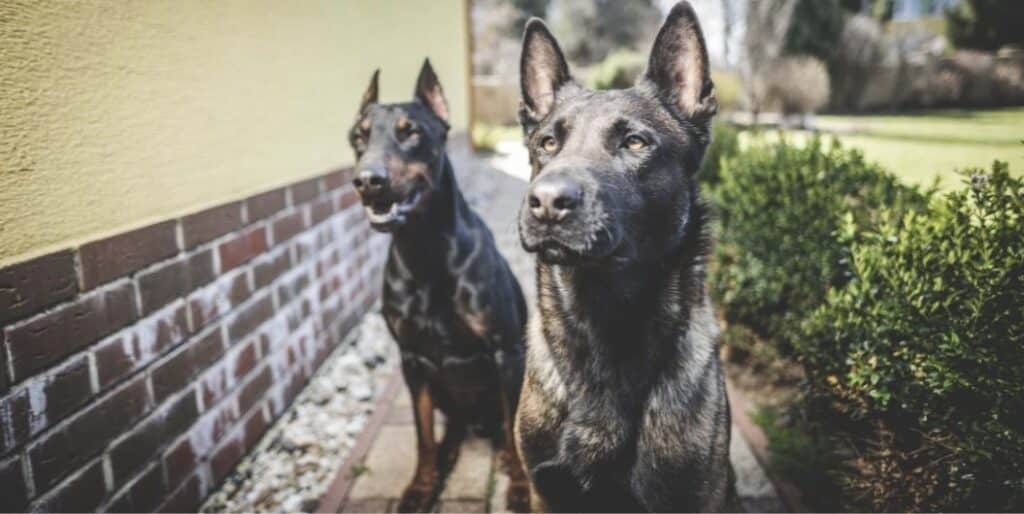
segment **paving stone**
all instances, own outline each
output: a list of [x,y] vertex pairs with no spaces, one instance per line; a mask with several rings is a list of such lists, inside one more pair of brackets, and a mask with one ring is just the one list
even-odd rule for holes
[[510,513],[513,512],[507,508],[506,497],[510,481],[508,475],[497,466],[499,457],[496,452],[494,464],[492,467],[493,481],[494,484],[492,489],[490,501],[490,512],[495,513]]
[[357,478],[349,497],[353,500],[395,498],[399,496],[413,476],[416,462],[415,451],[416,439],[413,425],[406,426],[384,426],[378,435],[364,463],[364,472]]
[[746,441],[738,429],[734,425],[732,429],[730,452],[730,459],[737,477],[737,492],[744,507],[749,512],[785,512],[786,510],[779,497],[777,492],[753,454]]
[[394,502],[388,499],[371,499],[369,500],[357,500],[348,502],[342,509],[341,513],[389,513],[393,512]]
[[482,513],[486,512],[486,506],[484,501],[480,500],[448,500],[439,502],[436,511],[440,513]]
[[460,455],[455,468],[448,478],[445,490],[441,496],[441,500],[458,499],[474,499],[485,500],[488,482],[492,470],[493,452],[492,445],[489,440],[474,437],[466,440],[462,446]]

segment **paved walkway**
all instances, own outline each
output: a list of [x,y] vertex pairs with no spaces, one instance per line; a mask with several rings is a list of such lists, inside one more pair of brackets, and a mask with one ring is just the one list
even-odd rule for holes
[[[362,462],[351,462],[355,477],[348,496],[342,507],[342,512],[393,512],[399,496],[413,475],[415,463],[415,436],[409,394],[396,376],[390,400],[386,398],[377,417],[382,421]],[[525,191],[524,171],[526,164],[513,154],[490,159],[491,166],[506,169],[504,173],[494,169],[460,170],[460,181],[472,183],[471,202],[489,224],[501,249],[519,278],[528,299],[534,295],[533,259],[522,251],[518,239],[515,220],[519,205]],[[508,478],[498,467],[497,453],[486,440],[471,438],[464,443],[459,459],[435,508],[439,512],[506,512],[504,498]],[[734,426],[732,439],[731,458],[738,477],[737,487],[745,509],[758,512],[780,512],[784,510],[777,494],[743,438]],[[473,202],[473,198],[486,198],[486,202]],[[352,458],[360,459],[359,451]],[[439,423],[438,434],[442,431]]]

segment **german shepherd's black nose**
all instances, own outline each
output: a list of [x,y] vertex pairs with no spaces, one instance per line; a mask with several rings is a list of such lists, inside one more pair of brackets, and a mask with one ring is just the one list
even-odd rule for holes
[[385,172],[370,169],[362,169],[353,180],[353,184],[359,194],[366,196],[371,196],[379,193],[387,189],[389,185],[389,179]]
[[531,214],[540,222],[549,223],[557,223],[562,221],[566,218],[582,203],[583,191],[581,186],[564,175],[558,174],[543,176],[536,180],[531,188],[528,201]]

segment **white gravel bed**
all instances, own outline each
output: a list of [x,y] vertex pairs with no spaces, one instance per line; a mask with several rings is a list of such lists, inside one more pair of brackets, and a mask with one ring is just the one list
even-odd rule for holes
[[397,349],[379,313],[379,308],[374,307],[354,330],[355,338],[341,345],[331,354],[285,413],[274,422],[256,448],[245,457],[217,491],[213,492],[201,508],[200,512],[309,512],[313,510],[338,471],[372,412],[376,396],[382,388],[381,378],[396,369],[398,360]]

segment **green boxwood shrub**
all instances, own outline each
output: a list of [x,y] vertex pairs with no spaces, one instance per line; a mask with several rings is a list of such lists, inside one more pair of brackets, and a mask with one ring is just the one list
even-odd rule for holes
[[[755,144],[734,156],[717,160],[718,171],[706,185],[717,208],[719,222],[711,283],[712,293],[727,321],[746,325],[774,344],[785,354],[789,353],[789,336],[806,316],[823,302],[828,291],[849,281],[849,242],[836,239],[835,234],[848,221],[865,229],[877,224],[879,210],[884,206],[897,213],[924,208],[930,193],[905,185],[876,165],[867,162],[859,151],[844,149],[835,143],[826,149],[816,137],[803,147],[783,142],[775,144]],[[714,168],[714,155],[708,155]]]
[[713,124],[711,142],[706,151],[699,175],[699,179],[706,188],[713,188],[718,185],[722,163],[727,159],[735,157],[740,152],[739,130],[734,127],[722,122]]
[[610,54],[591,70],[587,78],[587,86],[597,90],[624,89],[633,86],[636,80],[645,69],[648,62],[643,54],[630,50],[619,50]]
[[[851,508],[891,511],[991,511],[1024,509],[1024,180],[1010,176],[1006,164],[996,163],[990,173],[974,172],[964,189],[950,194],[924,212],[903,212],[898,208],[881,211],[890,221],[868,230],[848,213],[836,244],[849,246],[850,280],[846,287],[830,289],[824,303],[808,317],[793,345],[799,361],[803,363],[813,392],[829,412],[818,419],[831,419],[835,432],[852,443],[857,458],[843,478]],[[825,278],[831,273],[828,263],[845,252],[834,248],[794,270],[794,277]],[[795,220],[784,220],[785,228],[776,225],[769,236],[786,246],[810,243],[800,236],[790,243],[782,231],[796,229]],[[774,275],[769,291],[785,293],[800,289],[794,282]],[[828,228],[811,217],[827,211],[804,212],[807,230],[823,235]],[[755,246],[758,264],[773,253]],[[804,291],[795,298],[808,303],[813,291]],[[751,278],[738,271],[745,281],[757,283],[770,278]],[[769,229],[763,223],[743,230]]]

